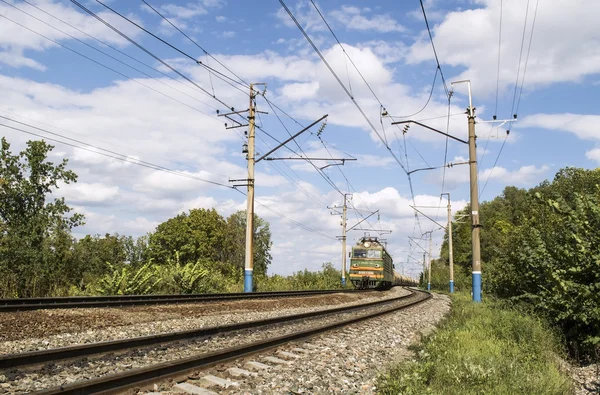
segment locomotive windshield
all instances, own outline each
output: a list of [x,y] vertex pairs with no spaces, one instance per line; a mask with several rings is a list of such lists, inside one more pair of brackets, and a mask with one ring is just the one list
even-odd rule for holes
[[367,256],[367,250],[361,249],[354,249],[354,257],[357,258],[366,258]]
[[367,258],[381,258],[381,255],[382,251],[380,250],[368,250],[367,253]]

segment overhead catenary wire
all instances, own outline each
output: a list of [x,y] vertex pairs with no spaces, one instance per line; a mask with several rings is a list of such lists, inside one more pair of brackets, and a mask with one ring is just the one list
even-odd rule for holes
[[[146,29],[131,19],[125,16],[106,4],[98,0],[95,1],[100,4],[112,12],[136,27],[150,35],[184,56],[192,60],[199,65],[206,68],[210,70],[217,75],[218,75],[230,81],[226,82],[233,87],[245,93],[240,87],[232,84],[238,84],[245,88],[250,87],[204,64],[198,60],[194,57],[178,48],[155,34]],[[70,0],[74,3],[79,4],[74,0]],[[213,96],[216,100],[221,101],[214,96]],[[118,34],[123,35],[123,32]],[[96,15],[97,19],[99,17]],[[131,41],[130,39],[127,40]]]
[[150,86],[117,70],[98,61],[70,47],[44,35],[26,26],[3,15],[0,15],[0,18],[3,18],[45,39],[98,65],[123,77],[131,81],[147,88],[176,102],[204,115],[212,118],[218,120],[216,117],[173,97]]
[[[244,87],[249,88],[250,85],[242,78],[225,65],[214,56],[201,46],[199,45],[197,41],[193,39],[178,27],[170,20],[161,13],[155,8],[150,5],[146,0],[142,0],[144,4],[145,4],[186,38],[202,51],[208,57],[210,57],[226,70],[237,78],[241,82],[242,82]],[[170,43],[168,45],[172,47]],[[166,42],[161,39],[161,41]]]
[[[110,44],[91,35],[74,25],[60,18],[32,3],[27,0],[22,0],[23,2],[54,19],[85,35],[87,37],[116,52],[155,72],[189,89],[190,86],[160,70],[148,64],[143,62]],[[217,108],[190,95],[170,85],[166,84],[166,85],[179,92],[216,110]],[[154,77],[149,77],[163,84],[163,82]],[[121,62],[110,55],[103,53],[121,63]],[[137,71],[140,71],[127,64],[125,65]],[[42,22],[56,29],[56,28],[41,20],[40,21]],[[80,39],[70,36],[78,41],[80,41]],[[65,31],[64,34],[68,34]],[[85,42],[84,45],[88,45]],[[16,8],[13,4],[12,6]]]
[[[143,75],[188,97],[216,110],[216,107],[213,106],[172,86],[129,64],[101,50],[58,28],[48,23],[20,8],[4,0],[0,0],[3,3],[27,15],[72,39],[96,51],[133,70],[138,72]],[[140,62],[142,64],[172,79],[173,78],[152,67]],[[27,3],[50,16],[53,16],[38,7],[23,0]],[[78,30],[87,35],[87,33],[84,32],[65,22],[62,22],[73,28]],[[118,51],[115,47],[109,46],[110,47]],[[99,42],[108,45],[101,41],[96,39]],[[88,36],[95,39],[93,36],[89,35]],[[120,51],[118,52],[122,53],[124,52]],[[129,57],[135,60],[135,58]],[[60,21],[60,19],[56,18]]]
[[[121,36],[157,61],[199,89],[207,95],[215,100],[225,107],[225,108],[232,109],[233,107],[229,105],[222,100],[212,94],[204,88],[172,66],[124,33],[119,30],[95,13],[87,8],[76,0],[69,0],[90,15]],[[106,8],[113,9],[105,5]],[[124,19],[128,19],[121,15]],[[116,11],[112,10],[119,15]]]
[[422,12],[425,22],[428,33],[432,47],[439,72],[443,83],[443,86],[447,96],[449,96],[450,95],[441,67],[437,53],[434,43],[430,27],[428,21],[426,13],[423,2],[423,0],[420,0],[420,4]]
[[[536,0],[536,5],[534,10],[534,14],[531,29],[528,47],[525,64],[523,72],[521,84],[519,92],[516,110],[512,118],[516,118],[517,115],[524,83],[528,60],[531,48],[538,8],[539,0]],[[529,9],[529,0],[528,0],[523,32],[520,54],[519,61],[519,66],[517,72],[517,78],[515,84],[515,90],[514,92],[511,113],[515,110],[514,106],[515,102],[515,97],[517,90],[521,60],[524,42],[527,23],[527,17]],[[482,195],[492,175],[502,153],[509,135],[509,129],[506,134],[502,144],[487,178],[480,195]],[[511,119],[511,126],[513,121]]]
[[[234,187],[221,183],[209,180],[189,174],[167,168],[163,166],[132,158],[131,156],[108,150],[86,143],[31,125],[13,120],[8,118],[9,120],[37,130],[69,140],[74,142],[64,141],[5,124],[0,123],[0,127],[5,127],[23,133],[39,137],[45,140],[51,141],[96,154],[154,170],[164,172],[185,178],[235,190],[244,195],[245,193]],[[274,213],[283,219],[305,230],[324,237],[336,240],[334,238],[292,219],[285,215],[263,204],[259,201],[255,200],[256,203]],[[75,142],[85,145],[83,146],[75,144]]]
[[35,126],[12,120],[10,121],[18,123],[43,132],[48,134],[60,136],[62,138],[83,144],[86,146],[81,146],[73,143],[46,136],[23,129],[1,123],[0,126],[14,130],[23,133],[31,135],[86,151],[125,162],[131,163],[140,166],[190,179],[207,183],[231,189],[236,189],[231,186],[192,175],[167,168],[163,166],[140,160],[131,158],[131,156],[119,153],[76,140]]

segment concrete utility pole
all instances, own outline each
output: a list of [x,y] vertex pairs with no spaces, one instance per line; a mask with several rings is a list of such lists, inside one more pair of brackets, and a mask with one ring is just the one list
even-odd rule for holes
[[425,279],[426,263],[426,252],[423,252],[423,282]]
[[449,257],[449,285],[450,293],[454,293],[454,280],[453,257],[453,252],[452,229],[452,219],[450,193],[442,193],[442,197],[444,195],[448,195],[448,203],[447,207],[448,217],[448,222],[447,229],[448,235]]
[[428,255],[429,255],[428,275],[428,282],[427,289],[430,290],[431,288],[431,276],[432,256],[432,232],[428,232],[429,234],[429,251]]
[[481,268],[480,245],[480,234],[479,211],[478,188],[477,158],[476,153],[475,118],[475,109],[472,103],[471,85],[469,79],[460,81],[452,82],[452,86],[456,83],[467,83],[468,87],[469,100],[468,117],[468,136],[470,172],[470,191],[472,227],[472,298],[474,302],[481,302]]
[[346,258],[347,260],[346,253],[346,238],[347,216],[347,198],[348,194],[344,194],[343,214],[342,217],[342,269],[341,280],[342,286],[346,286]]
[[[347,257],[347,253],[346,249],[347,243],[347,202],[349,195],[351,198],[352,194],[344,194],[344,199],[341,216],[342,216],[341,227],[342,225],[342,236],[337,238],[340,238],[342,242],[342,265],[341,272],[342,270],[341,278],[341,282],[342,286],[346,286],[346,279]],[[338,209],[337,205],[332,207],[327,207],[330,209],[336,210]],[[335,211],[330,214],[335,215],[340,215],[339,211]]]
[[250,84],[250,97],[248,121],[249,121],[248,132],[248,175],[247,198],[247,214],[246,233],[244,285],[244,292],[253,292],[253,244],[254,196],[255,166],[255,109],[254,105],[256,94],[254,90],[254,84]]

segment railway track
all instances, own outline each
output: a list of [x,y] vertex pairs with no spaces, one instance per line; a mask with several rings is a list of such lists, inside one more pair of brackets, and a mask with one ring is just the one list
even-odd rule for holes
[[[77,346],[45,351],[4,356],[0,361],[2,368],[7,369],[18,366],[54,362],[62,358],[84,357],[101,352],[130,349],[155,344],[163,344],[177,340],[210,338],[219,335],[239,333],[241,329],[260,331],[265,331],[270,327],[286,325],[291,326],[284,335],[264,338],[241,345],[223,348],[191,356],[133,369],[118,373],[39,391],[38,394],[66,394],[119,393],[131,387],[138,387],[170,378],[185,377],[191,371],[205,369],[218,364],[310,337],[334,329],[373,318],[418,304],[430,298],[431,294],[421,291],[411,291],[410,295],[365,304],[270,319],[239,324],[134,339]],[[305,321],[316,320],[316,317],[328,317],[325,324],[314,322],[307,326]]]
[[64,309],[110,307],[116,307],[144,305],[199,303],[219,301],[238,300],[291,297],[298,297],[324,295],[338,293],[352,293],[367,292],[371,290],[310,290],[305,291],[258,292],[250,293],[191,294],[187,295],[178,294],[172,295],[137,295],[115,296],[98,296],[43,298],[24,298],[0,299],[0,312],[9,312],[48,309]]

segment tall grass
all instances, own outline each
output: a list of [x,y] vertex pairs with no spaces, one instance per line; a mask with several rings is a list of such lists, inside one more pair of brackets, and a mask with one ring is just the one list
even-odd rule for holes
[[480,304],[473,304],[467,295],[455,295],[453,299],[452,313],[440,328],[415,349],[417,354],[414,360],[391,368],[388,372],[379,377],[377,386],[379,394],[398,394],[415,395],[419,394],[462,395],[478,394],[495,395],[526,395],[533,394],[562,395],[571,394],[571,382],[566,373],[561,370],[558,357],[562,354],[558,339],[542,321],[493,301]]

